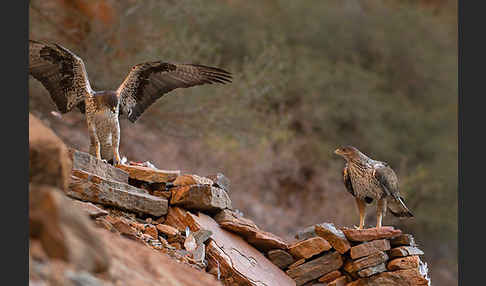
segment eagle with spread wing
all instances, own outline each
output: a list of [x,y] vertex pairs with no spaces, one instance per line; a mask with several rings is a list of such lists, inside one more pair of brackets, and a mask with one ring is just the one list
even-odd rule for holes
[[400,196],[398,184],[398,179],[392,168],[385,162],[374,160],[365,155],[356,148],[352,146],[345,146],[335,150],[334,153],[341,156],[345,159],[346,164],[343,170],[343,178],[346,189],[355,197],[359,212],[360,218],[359,229],[363,229],[366,214],[365,210],[366,204],[370,204],[374,201],[377,201],[377,219],[376,228],[382,227],[382,219],[388,209],[394,216],[401,217],[414,217],[404,203],[404,199]]
[[86,114],[90,143],[90,154],[107,161],[113,160],[114,165],[121,163],[119,152],[119,142],[120,136],[119,117],[123,116],[133,123],[137,120],[148,107],[165,94],[177,88],[186,88],[206,84],[218,83],[223,84],[231,82],[232,74],[222,69],[195,64],[182,64],[157,61],[142,63],[134,66],[117,90],[103,91],[94,91],[91,87],[84,64],[82,59],[61,45],[29,40],[29,73],[46,88],[58,109],[62,113],[66,113],[75,108]]

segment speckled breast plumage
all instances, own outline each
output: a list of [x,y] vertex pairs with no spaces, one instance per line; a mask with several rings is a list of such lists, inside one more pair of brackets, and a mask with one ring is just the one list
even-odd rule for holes
[[[94,129],[100,143],[100,149],[101,157],[106,160],[110,160],[113,159],[113,133],[119,137],[120,133],[118,117],[119,109],[118,105],[114,103],[109,104],[105,94],[99,94],[101,95],[87,96],[85,99],[87,124],[88,124],[88,129]],[[90,139],[90,154],[95,155],[95,148],[94,141]]]
[[363,200],[367,197],[377,200],[383,197],[385,194],[382,189],[379,182],[374,178],[373,173],[373,169],[370,165],[365,168],[357,164],[348,164],[348,170],[351,181],[355,192],[355,196]]

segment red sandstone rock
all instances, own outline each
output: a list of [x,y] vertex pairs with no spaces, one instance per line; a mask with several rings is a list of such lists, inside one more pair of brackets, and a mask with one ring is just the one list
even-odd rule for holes
[[254,233],[253,235],[246,237],[246,241],[258,249],[264,252],[268,251],[272,249],[281,249],[286,250],[288,247],[287,243],[281,238],[269,232],[264,231],[260,230],[260,231]]
[[175,186],[199,185],[207,185],[211,186],[215,183],[210,179],[205,177],[203,177],[197,175],[189,174],[185,174],[177,177],[172,183]]
[[70,148],[69,151],[70,158],[71,158],[73,163],[72,170],[73,172],[78,171],[84,172],[90,174],[100,177],[107,180],[128,184],[128,173],[122,170],[104,162],[89,154],[75,149]]
[[386,238],[391,238],[396,237],[401,234],[401,230],[392,228],[391,226],[383,226],[385,227],[378,228],[358,229],[354,229],[343,227],[341,229],[348,240],[353,241],[359,241],[359,242],[375,240]]
[[385,251],[390,249],[390,242],[386,239],[382,239],[380,240],[376,240],[368,242],[362,243],[358,245],[351,247],[350,251],[350,255],[352,259],[356,259],[362,257],[375,253],[379,251]]
[[331,245],[327,241],[321,237],[314,237],[301,241],[297,242],[289,246],[289,251],[292,255],[298,259],[302,258],[306,258],[306,259],[323,252],[331,249]]
[[222,189],[208,185],[189,185],[187,186],[181,186],[170,189],[172,193],[171,200],[171,205],[179,206],[190,210],[203,211],[211,213],[214,213],[227,208],[231,209],[231,201],[227,193]]
[[164,224],[158,224],[156,227],[159,232],[164,234],[168,236],[166,237],[173,237],[179,235],[180,233],[177,229],[171,226]]
[[356,272],[365,268],[371,267],[387,261],[389,256],[385,253],[381,251],[375,253],[365,257],[352,261],[347,261],[344,266],[344,270],[350,273]]
[[179,174],[180,176],[180,171],[177,170],[173,171],[154,169],[148,167],[132,165],[117,165],[116,167],[121,169],[128,173],[130,178],[151,183],[164,183],[174,181]]
[[214,217],[221,227],[242,236],[248,242],[260,250],[265,252],[274,249],[287,249],[288,247],[287,243],[279,237],[271,233],[259,229],[254,222],[249,219],[245,218],[233,211],[229,210],[222,210]]
[[153,225],[149,225],[145,227],[144,233],[152,237],[152,238],[157,240],[158,238],[158,233],[157,228]]
[[319,282],[328,283],[336,279],[342,275],[340,271],[339,270],[335,270],[335,271],[330,272],[323,276],[318,279]]
[[408,269],[406,270],[399,270],[391,272],[383,272],[372,276],[368,278],[362,278],[347,284],[346,286],[412,286],[428,286],[429,284],[426,278],[421,275],[417,269]]
[[392,247],[401,246],[416,246],[416,244],[413,236],[409,234],[402,234],[392,239],[390,239],[390,244]]
[[109,181],[99,177],[90,175],[87,179],[85,178],[72,177],[69,188],[65,191],[67,195],[77,199],[98,203],[103,205],[112,206],[131,211],[149,214],[155,216],[160,216],[167,213],[168,202],[166,199],[149,195],[144,191],[127,184]]
[[348,281],[346,276],[341,276],[328,283],[327,286],[345,286],[347,284],[347,280]]
[[385,265],[385,263],[380,263],[380,264],[363,269],[357,272],[358,276],[363,277],[369,277],[378,273],[380,273],[386,271],[387,269]]
[[315,230],[316,234],[322,237],[328,241],[339,253],[343,254],[349,250],[351,246],[349,242],[342,231],[334,226],[332,223],[323,223],[315,225]]
[[186,218],[187,211],[179,207],[176,207],[172,206],[170,207],[169,207],[165,222],[165,224],[166,224],[175,228],[180,232],[184,234],[187,224],[185,221],[185,216]]
[[301,265],[306,262],[305,258],[301,258],[301,259],[295,261],[295,262],[288,266],[288,269],[292,269],[300,265]]
[[401,246],[391,249],[389,252],[390,257],[392,258],[401,257],[418,255],[422,255],[424,254],[423,251],[418,248],[410,246]]
[[268,259],[277,266],[282,269],[284,269],[291,264],[295,262],[295,258],[290,254],[286,251],[279,249],[273,249],[275,250],[270,250],[267,254]]
[[213,269],[219,266],[221,279],[225,285],[291,285],[295,285],[294,281],[288,277],[285,273],[272,263],[261,253],[238,236],[221,228],[215,220],[201,212],[196,215],[188,212],[185,220],[192,231],[197,231],[201,229],[211,230],[212,234],[206,249],[206,257],[208,260],[208,268]]
[[71,263],[80,269],[92,272],[103,272],[107,271],[110,264],[109,258],[105,250],[105,245],[96,238],[95,229],[86,215],[72,205],[59,190],[53,187],[43,186],[38,186],[31,184],[29,192],[29,218],[30,236],[39,239],[47,256]]
[[396,258],[394,259],[389,261],[387,265],[387,269],[391,271],[397,270],[414,269],[418,268],[420,259],[419,256],[406,256],[408,257],[404,257]]
[[238,234],[242,236],[250,236],[254,232],[259,230],[258,226],[251,220],[242,216],[234,211],[233,210],[225,209],[216,214],[214,218],[221,226],[223,228]]
[[69,153],[67,148],[60,138],[50,129],[43,124],[39,119],[29,113],[29,183],[42,184],[55,186],[62,190],[66,190],[68,187],[72,166],[72,162],[69,157]]
[[337,251],[332,251],[314,259],[309,261],[301,265],[286,271],[289,276],[294,279],[297,285],[302,285],[309,281],[316,279],[328,273],[338,269],[342,266],[343,262],[341,255]]

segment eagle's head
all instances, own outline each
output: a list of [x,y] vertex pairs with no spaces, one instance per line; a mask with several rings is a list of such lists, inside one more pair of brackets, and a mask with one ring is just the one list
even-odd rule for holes
[[348,145],[349,146],[340,147],[335,150],[334,153],[340,156],[341,156],[347,161],[354,159],[358,159],[360,156],[360,151],[356,148],[352,146]]

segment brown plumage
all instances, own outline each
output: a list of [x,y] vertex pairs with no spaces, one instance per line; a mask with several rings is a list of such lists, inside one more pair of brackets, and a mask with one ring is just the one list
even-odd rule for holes
[[69,50],[57,44],[44,43],[29,40],[29,73],[43,84],[61,113],[66,113],[77,107],[82,113],[86,113],[90,140],[90,153],[100,159],[113,160],[116,165],[120,160],[118,152],[119,136],[119,116],[124,116],[132,122],[136,121],[148,107],[165,94],[177,88],[186,88],[206,84],[219,83],[223,84],[231,82],[232,77],[230,73],[218,68],[194,64],[181,64],[158,61],[143,63],[133,66],[125,79],[116,90],[96,92],[92,91],[83,61]]
[[346,188],[356,199],[360,215],[360,229],[364,228],[365,210],[366,204],[370,204],[376,200],[377,202],[377,222],[376,227],[381,227],[382,223],[382,218],[385,214],[387,209],[394,215],[398,217],[414,217],[406,206],[403,199],[399,194],[398,179],[395,173],[387,163],[371,159],[352,146],[348,146],[335,149],[335,153],[345,158],[346,164],[343,170],[343,180]]

